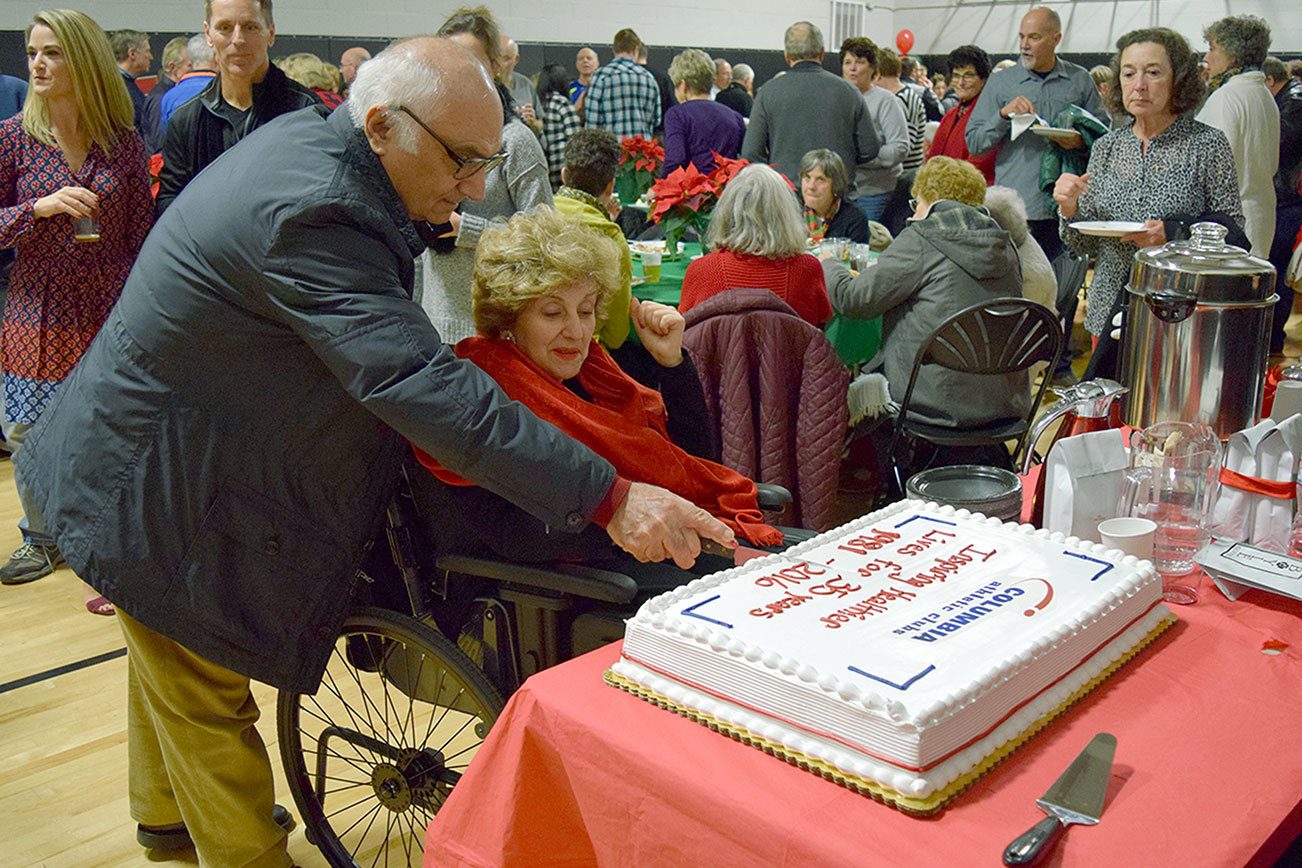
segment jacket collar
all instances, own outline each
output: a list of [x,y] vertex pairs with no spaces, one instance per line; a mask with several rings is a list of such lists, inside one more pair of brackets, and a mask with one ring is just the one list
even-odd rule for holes
[[811,60],[802,60],[789,67],[788,72],[794,73],[799,72],[826,71],[820,62]]
[[422,253],[426,247],[379,158],[372,150],[363,130],[353,125],[350,113],[346,110],[337,110],[330,115],[327,121],[331,128],[345,143],[342,162],[357,174],[378,197],[385,211],[402,236],[414,258]]
[[799,318],[793,308],[768,289],[752,288],[732,288],[716,294],[688,310],[684,315],[687,328],[713,317],[736,314],[748,314],[764,312],[788,315]]
[[1019,62],[1014,69],[1020,73],[1022,81],[1042,80],[1046,81],[1058,77],[1066,77],[1066,72],[1064,62],[1061,57],[1055,57],[1055,66],[1041,79],[1040,75],[1028,69]]
[[[252,108],[255,113],[264,102],[269,94],[285,90],[288,79],[280,69],[271,63],[263,80],[252,85]],[[200,94],[199,99],[208,109],[216,111],[221,101],[221,77],[218,73]]]

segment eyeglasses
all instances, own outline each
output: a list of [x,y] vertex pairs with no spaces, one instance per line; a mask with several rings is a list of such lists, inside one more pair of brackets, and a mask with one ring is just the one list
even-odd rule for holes
[[486,172],[502,164],[508,156],[505,148],[490,156],[484,157],[463,157],[455,151],[409,109],[402,105],[397,105],[393,108],[407,115],[441,145],[455,164],[454,178],[460,180],[469,178],[482,171]]
[[908,202],[908,206],[911,211],[916,211],[918,204],[918,198],[910,198]]
[[951,81],[959,81],[968,82],[980,80],[980,75],[974,72],[968,72],[966,73],[956,73],[951,76]]

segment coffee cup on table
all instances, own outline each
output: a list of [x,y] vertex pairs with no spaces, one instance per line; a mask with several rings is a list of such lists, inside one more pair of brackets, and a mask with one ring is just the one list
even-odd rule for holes
[[1105,520],[1098,525],[1098,530],[1102,543],[1110,549],[1117,549],[1128,555],[1133,555],[1142,560],[1152,560],[1155,534],[1157,526],[1152,520],[1133,517],[1119,517]]

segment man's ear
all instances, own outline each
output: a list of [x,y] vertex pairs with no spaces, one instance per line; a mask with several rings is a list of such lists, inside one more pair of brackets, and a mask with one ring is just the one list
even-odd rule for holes
[[394,147],[395,132],[395,121],[390,110],[384,106],[373,106],[367,112],[364,123],[364,131],[373,152],[382,156],[390,148]]
[[567,169],[563,166],[561,172],[561,177],[562,183],[568,185]]
[[610,182],[606,186],[603,192],[599,198],[606,199],[613,195],[615,181],[613,177]]

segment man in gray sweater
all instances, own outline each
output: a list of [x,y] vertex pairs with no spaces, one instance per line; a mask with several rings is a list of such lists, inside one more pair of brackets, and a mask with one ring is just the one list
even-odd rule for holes
[[[855,86],[822,68],[824,46],[822,34],[814,24],[803,21],[788,27],[784,39],[784,56],[791,68],[787,74],[767,82],[756,96],[742,150],[742,157],[751,162],[768,163],[795,183],[799,184],[799,165],[804,153],[817,148],[827,148],[839,153],[852,178],[856,167],[877,157],[881,142],[865,104]],[[856,196],[853,183],[846,197]]]

